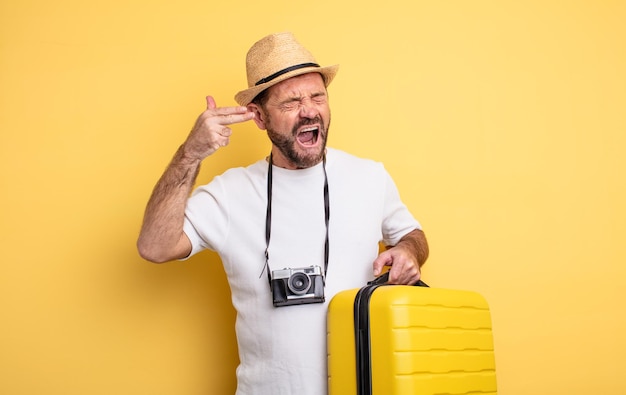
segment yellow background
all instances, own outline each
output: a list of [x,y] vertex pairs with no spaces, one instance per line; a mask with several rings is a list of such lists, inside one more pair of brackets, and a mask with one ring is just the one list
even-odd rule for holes
[[[626,5],[624,1],[388,1],[369,6],[361,1],[300,2],[271,0],[261,2],[161,1],[2,0],[0,7],[0,183],[2,259],[0,269],[0,394],[228,394],[234,392],[237,358],[228,287],[217,257],[208,251],[184,263],[152,265],[137,257],[135,242],[146,201],[158,177],[204,107],[204,95],[213,94],[220,105],[234,105],[233,95],[245,85],[244,57],[249,46],[262,35],[291,29],[322,64],[341,63],[341,70],[329,90],[333,112],[330,145],[385,162],[410,210],[420,219],[430,240],[431,254],[423,275],[432,286],[475,290],[487,297],[492,309],[500,394],[626,394],[625,373],[626,182]],[[228,167],[249,164],[269,151],[265,136],[251,123],[236,126],[231,145],[205,162],[199,181],[205,182]]]

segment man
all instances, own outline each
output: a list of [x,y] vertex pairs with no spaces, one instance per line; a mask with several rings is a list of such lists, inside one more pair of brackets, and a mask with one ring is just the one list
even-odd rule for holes
[[[207,110],[199,116],[192,130],[157,184],[147,206],[138,246],[141,257],[154,262],[184,259],[207,247],[219,253],[227,275],[237,316],[236,328],[240,358],[237,394],[300,394],[320,395],[326,392],[326,307],[331,298],[341,290],[360,287],[390,265],[390,283],[413,284],[420,278],[420,267],[428,256],[428,247],[420,226],[400,200],[395,185],[381,164],[357,158],[326,146],[330,121],[327,87],[337,72],[338,66],[320,67],[310,53],[289,33],[269,35],[254,44],[247,54],[248,88],[234,96],[241,107],[217,107],[213,98],[207,96]],[[231,169],[198,188],[189,199],[202,160],[229,143],[230,125],[251,120],[267,133],[273,145],[269,156],[245,168]],[[322,287],[302,291],[291,283],[292,278],[279,276],[283,268],[303,272],[312,267],[317,269],[307,278]],[[379,240],[390,247],[378,256]]]

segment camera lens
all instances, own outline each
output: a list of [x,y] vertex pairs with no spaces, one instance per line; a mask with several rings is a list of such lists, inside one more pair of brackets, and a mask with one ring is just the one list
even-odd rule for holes
[[305,294],[308,290],[310,286],[310,279],[308,275],[302,272],[298,272],[292,274],[289,278],[288,282],[288,286],[292,293],[299,295]]

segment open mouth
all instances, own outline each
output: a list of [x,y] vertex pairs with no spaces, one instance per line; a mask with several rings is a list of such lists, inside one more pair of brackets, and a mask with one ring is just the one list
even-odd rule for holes
[[313,146],[317,143],[319,135],[319,127],[307,127],[299,131],[296,138],[301,145],[306,146]]

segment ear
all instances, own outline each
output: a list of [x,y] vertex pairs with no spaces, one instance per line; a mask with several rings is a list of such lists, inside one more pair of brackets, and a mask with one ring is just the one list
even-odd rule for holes
[[264,130],[266,130],[265,117],[264,113],[261,107],[256,104],[252,103],[251,103],[247,105],[247,109],[255,114],[253,119],[259,129]]

